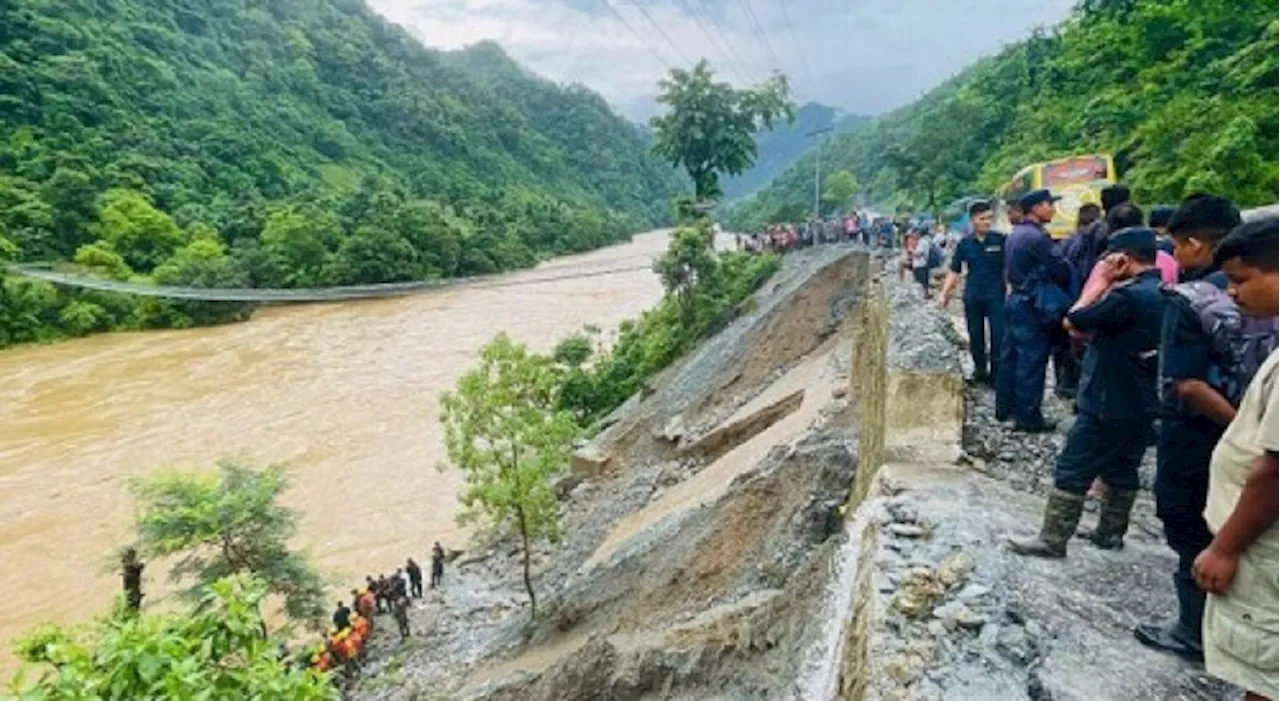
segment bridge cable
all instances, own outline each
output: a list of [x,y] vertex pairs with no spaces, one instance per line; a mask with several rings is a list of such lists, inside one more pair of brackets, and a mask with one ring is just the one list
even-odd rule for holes
[[603,276],[652,269],[652,261],[644,264],[522,279],[501,279],[507,275],[499,274],[437,280],[316,288],[212,288],[177,286],[161,286],[126,282],[60,272],[38,265],[11,264],[4,267],[8,272],[64,286],[138,296],[218,302],[263,303],[300,303],[331,302],[403,296],[463,287],[470,289],[488,289]]

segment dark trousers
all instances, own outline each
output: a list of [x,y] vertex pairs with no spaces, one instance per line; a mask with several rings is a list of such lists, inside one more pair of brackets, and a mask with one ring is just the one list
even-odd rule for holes
[[1031,426],[1043,424],[1044,418],[1041,410],[1045,381],[1045,376],[1050,350],[1050,333],[1039,319],[1028,296],[1016,293],[1005,299],[1005,334],[1001,344],[998,366],[1001,370],[997,376],[996,419],[1003,420],[1012,417],[1018,425]]
[[922,286],[926,299],[929,295],[930,269],[926,267],[920,268],[913,268],[912,272],[914,279]]
[[1194,559],[1212,542],[1212,535],[1202,515],[1207,499],[1210,460],[1221,431],[1206,420],[1191,424],[1174,418],[1161,421],[1157,444],[1157,470],[1154,488],[1157,505],[1157,514],[1163,522],[1166,541],[1178,556],[1178,565],[1173,577],[1179,603],[1178,627],[1185,638],[1193,642],[1200,642],[1205,595],[1196,585],[1191,570]]
[[1001,350],[1001,345],[1005,331],[1004,316],[1004,299],[999,297],[992,298],[967,298],[963,300],[965,321],[969,338],[970,353],[974,364],[975,377],[995,377]]
[[411,579],[410,588],[411,597],[420,598],[423,596],[423,583],[420,575],[417,577]]
[[1073,346],[1069,338],[1064,334],[1053,339],[1052,353],[1055,381],[1055,392],[1059,397],[1068,398],[1074,397],[1078,389],[1081,372],[1080,359],[1080,354]]
[[1095,478],[1102,478],[1109,487],[1116,490],[1134,491],[1140,488],[1138,468],[1146,448],[1151,441],[1152,419],[1104,419],[1088,412],[1081,412],[1067,435],[1065,443],[1055,463],[1054,476],[1055,488],[1084,496]]
[[432,565],[430,587],[433,589],[441,584],[444,570],[443,565]]

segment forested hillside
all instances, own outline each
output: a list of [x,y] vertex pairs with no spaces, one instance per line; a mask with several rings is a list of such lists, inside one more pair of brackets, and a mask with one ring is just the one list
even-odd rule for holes
[[806,103],[796,113],[795,121],[790,124],[779,124],[772,130],[756,134],[757,152],[756,161],[752,168],[739,176],[727,176],[720,181],[726,197],[731,199],[744,196],[769,183],[806,152],[815,146],[814,138],[805,136],[809,132],[827,127],[833,127],[833,134],[840,134],[854,131],[868,120],[866,116],[845,114],[835,108],[817,103]]
[[[1210,191],[1232,197],[1244,206],[1273,203],[1277,192],[1277,23],[1275,5],[1259,0],[1085,0],[1058,29],[1039,33],[971,66],[918,101],[882,117],[851,134],[834,139],[824,154],[823,171],[850,170],[864,186],[862,200],[885,207],[935,208],[963,195],[989,193],[1028,163],[1076,153],[1111,152],[1123,177],[1143,203],[1173,202],[1192,190]],[[728,216],[736,227],[754,227],[765,221],[801,217],[811,196],[813,163],[809,155]]]
[[[642,130],[612,114],[599,97],[580,88],[560,88],[526,74],[490,44],[456,57],[430,50],[356,0],[117,0],[35,0],[0,5],[0,259],[67,261],[112,278],[214,286],[304,286],[365,283],[492,272],[530,264],[542,256],[596,247],[666,220],[669,198],[681,188],[677,174],[649,155]],[[240,308],[123,299],[61,291],[9,277],[0,290],[0,345],[118,327],[189,325],[241,314]]]
[[600,95],[580,85],[563,86],[538,77],[515,62],[494,42],[484,41],[463,50],[442,54],[446,62],[456,66],[475,81],[495,99],[511,101],[529,121],[530,126],[559,150],[573,173],[582,177],[583,185],[599,193],[608,205],[620,211],[641,213],[651,222],[663,221],[670,216],[671,202],[660,193],[671,193],[675,180],[671,167],[647,155],[649,138],[642,128],[619,118]]

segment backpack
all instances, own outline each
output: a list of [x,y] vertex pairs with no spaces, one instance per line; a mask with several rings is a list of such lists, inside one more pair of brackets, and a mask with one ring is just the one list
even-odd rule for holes
[[1186,301],[1199,320],[1202,329],[1209,338],[1211,362],[1207,383],[1229,400],[1233,406],[1238,406],[1255,374],[1271,352],[1276,348],[1280,335],[1276,318],[1261,318],[1242,315],[1235,301],[1222,289],[1206,279],[1177,285],[1172,289]]
[[943,252],[941,247],[937,242],[930,241],[926,265],[927,268],[933,268],[941,266],[944,261]]

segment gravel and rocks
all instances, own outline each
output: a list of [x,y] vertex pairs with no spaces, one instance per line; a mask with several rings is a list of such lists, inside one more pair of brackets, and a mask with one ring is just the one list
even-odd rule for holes
[[[1166,611],[1174,604],[1167,578],[1174,556],[1157,543],[1137,542],[1118,552],[1099,550],[1082,542],[1073,544],[1066,562],[1018,558],[1000,545],[1006,535],[1038,520],[1040,499],[983,476],[953,469],[900,466],[886,475],[910,485],[905,492],[872,505],[880,510],[881,545],[876,558],[876,613],[868,642],[873,672],[867,699],[1015,699],[1081,701],[1143,699],[1218,700],[1227,690],[1194,666],[1144,648],[1132,638],[1131,626]],[[930,535],[926,538],[897,536],[895,526],[918,526],[924,513]]]
[[925,373],[960,373],[961,361],[956,349],[963,346],[964,341],[949,320],[933,302],[925,299],[922,290],[915,284],[896,284],[892,282],[884,285],[889,309],[889,334],[887,352],[887,362],[890,369],[901,369]]

